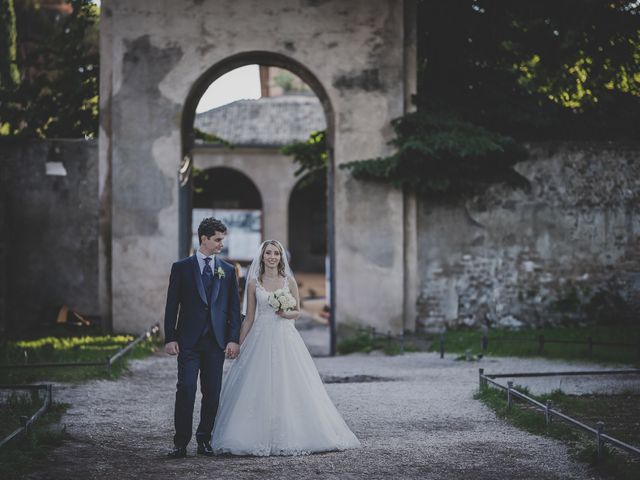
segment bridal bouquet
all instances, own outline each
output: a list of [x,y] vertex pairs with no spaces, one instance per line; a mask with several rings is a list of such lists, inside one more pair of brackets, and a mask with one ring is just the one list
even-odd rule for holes
[[276,311],[290,311],[295,307],[297,303],[295,299],[291,294],[283,289],[279,289],[269,293],[268,302]]

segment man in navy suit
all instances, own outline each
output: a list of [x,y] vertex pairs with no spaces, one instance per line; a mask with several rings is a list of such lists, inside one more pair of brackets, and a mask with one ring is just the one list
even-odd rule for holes
[[174,447],[169,453],[170,458],[186,457],[186,447],[192,436],[193,411],[199,373],[202,396],[200,420],[196,433],[197,453],[212,456],[211,436],[218,407],[225,355],[229,358],[236,358],[239,353],[240,313],[238,286],[234,267],[220,259],[218,255],[222,249],[227,229],[221,221],[213,218],[205,218],[198,228],[200,246],[196,254],[173,264],[171,271],[167,296],[164,324],[165,328],[165,351],[169,354],[178,356],[178,379],[175,404],[175,424]]

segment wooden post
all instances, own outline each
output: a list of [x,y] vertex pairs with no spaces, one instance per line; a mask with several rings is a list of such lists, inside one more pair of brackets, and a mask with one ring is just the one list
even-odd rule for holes
[[484,373],[484,369],[483,368],[479,368],[479,387],[481,391],[484,389],[485,385],[485,381],[483,377]]
[[486,352],[488,349],[488,336],[485,334],[483,334],[481,340],[481,346],[482,352]]
[[538,353],[541,354],[543,353],[544,347],[545,339],[544,335],[539,335],[538,340],[539,344]]

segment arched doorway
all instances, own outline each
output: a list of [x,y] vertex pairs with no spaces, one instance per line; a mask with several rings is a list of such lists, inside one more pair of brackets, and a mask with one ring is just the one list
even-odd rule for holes
[[202,219],[211,216],[220,219],[230,228],[225,246],[221,254],[230,260],[241,262],[250,260],[255,251],[250,247],[261,240],[262,199],[260,193],[251,179],[242,173],[230,168],[218,167],[199,171],[194,169],[192,173],[193,188],[192,229],[192,248],[196,250],[198,245],[197,230],[198,226]]
[[[326,255],[329,273],[328,282],[328,296],[335,300],[334,257],[334,237],[333,166],[334,115],[330,100],[324,88],[313,73],[297,61],[285,55],[261,51],[255,51],[234,55],[218,63],[205,72],[193,85],[185,103],[181,122],[182,152],[182,166],[180,170],[181,182],[179,211],[180,211],[180,250],[185,254],[190,242],[190,230],[193,202],[192,193],[194,185],[193,166],[193,152],[196,136],[194,126],[196,108],[200,99],[211,83],[226,73],[243,66],[253,64],[277,67],[288,70],[296,75],[310,87],[320,101],[326,120],[326,139],[328,158],[326,217],[327,233]],[[333,304],[329,314],[330,335],[329,340],[329,353],[335,355],[335,319],[333,313],[335,309]]]
[[305,329],[301,333],[311,352],[317,355],[326,354],[326,347],[329,343],[329,318],[331,307],[327,239],[327,189],[326,178],[307,176],[297,182],[292,191],[288,202],[289,228],[289,245],[292,267],[295,271],[299,287],[304,323],[298,326]]

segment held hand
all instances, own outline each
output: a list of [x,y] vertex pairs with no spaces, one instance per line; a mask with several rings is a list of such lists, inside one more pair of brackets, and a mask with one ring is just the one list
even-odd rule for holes
[[177,355],[179,352],[178,342],[174,341],[172,342],[168,342],[165,346],[165,352],[170,355]]
[[282,310],[279,310],[275,313],[283,319],[292,320],[296,318],[296,312],[294,311],[288,311],[286,312]]
[[233,342],[229,342],[226,347],[225,352],[227,358],[234,359],[239,355],[240,347],[237,343]]

